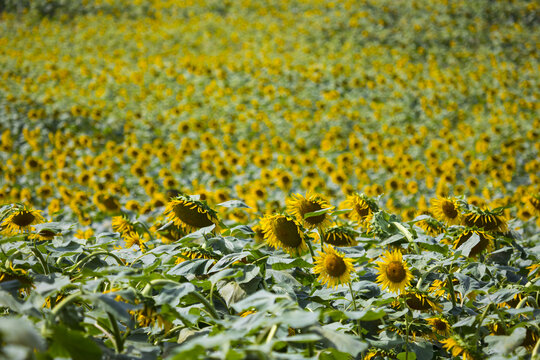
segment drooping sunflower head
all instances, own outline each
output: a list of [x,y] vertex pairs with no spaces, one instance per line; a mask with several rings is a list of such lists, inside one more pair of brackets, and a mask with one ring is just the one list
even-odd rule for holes
[[497,231],[504,232],[508,231],[508,227],[505,218],[503,214],[502,209],[493,211],[488,209],[481,209],[474,207],[472,209],[463,215],[462,224],[469,227],[476,227],[485,231]]
[[114,216],[112,219],[112,227],[115,232],[118,232],[122,234],[126,234],[135,231],[133,224],[131,222],[126,216],[122,215],[123,216]]
[[465,341],[458,336],[454,335],[446,339],[440,341],[446,350],[451,353],[452,356],[455,357],[462,355],[464,360],[474,359],[472,352],[469,348]]
[[432,318],[428,318],[426,319],[427,323],[431,325],[432,327],[433,332],[442,336],[449,336],[452,330],[450,325],[447,320],[441,317],[434,317]]
[[309,193],[305,197],[300,194],[294,194],[286,201],[287,205],[287,211],[291,214],[296,217],[297,221],[307,228],[312,229],[318,227],[325,227],[329,225],[331,221],[328,213],[325,213],[318,215],[305,218],[306,214],[330,208],[332,207],[325,198],[320,194],[308,192]]
[[460,224],[461,220],[461,211],[458,203],[456,200],[445,198],[435,198],[437,199],[432,199],[431,204],[432,205],[430,209],[431,211],[437,219],[444,222],[448,225],[456,225]]
[[178,196],[167,203],[164,214],[168,217],[168,219],[185,231],[190,232],[202,228],[218,224],[218,220],[217,213],[204,202],[194,200],[188,196]]
[[130,248],[134,245],[138,245],[141,250],[144,250],[143,243],[147,241],[147,240],[142,237],[141,235],[136,232],[131,232],[124,235],[125,248]]
[[40,215],[41,211],[32,209],[25,206],[16,206],[11,209],[8,214],[4,219],[1,224],[2,232],[9,234],[14,234],[21,233],[30,229],[31,225],[34,225],[45,222],[45,219]]
[[489,234],[484,231],[478,230],[464,230],[456,239],[454,242],[454,249],[457,249],[474,235],[476,235],[479,237],[479,241],[470,251],[468,255],[470,257],[475,257],[479,254],[485,250],[488,251],[492,248],[493,244],[493,237]]
[[288,215],[277,214],[275,215],[267,215],[263,218],[262,218],[260,223],[264,237],[268,245],[276,249],[281,248],[285,251],[293,255],[303,254],[307,250],[307,246],[305,242],[305,234],[301,225],[293,218]]
[[533,195],[525,197],[525,204],[528,208],[531,213],[537,215],[535,216],[540,216],[540,193],[538,193]]
[[395,293],[404,292],[406,287],[409,286],[413,276],[408,267],[407,263],[403,261],[402,253],[398,250],[391,252],[387,251],[383,256],[383,259],[377,263],[378,271],[379,273],[376,281],[381,284],[383,288]]
[[340,284],[344,284],[348,283],[351,277],[351,273],[354,271],[354,267],[352,263],[352,259],[347,258],[342,254],[338,252],[330,245],[325,245],[322,253],[319,250],[319,256],[314,257],[314,265],[313,272],[319,275],[318,280],[324,285],[325,283],[329,287],[335,288]]
[[60,234],[59,232],[53,231],[53,230],[45,228],[33,233],[29,236],[29,239],[40,241],[48,241],[52,240],[56,236]]
[[351,246],[355,246],[359,243],[356,240],[357,233],[353,230],[343,226],[336,226],[327,230],[324,235],[324,242],[331,245],[341,247]]
[[118,212],[120,209],[120,204],[117,197],[104,191],[98,191],[93,197],[93,201],[100,210],[104,212]]
[[207,249],[203,249],[202,247],[191,247],[189,248],[182,249],[180,255],[175,259],[175,264],[181,263],[187,260],[200,259],[212,259],[216,260],[220,258],[218,255]]
[[442,310],[440,306],[433,301],[428,295],[415,290],[409,291],[404,294],[408,307],[414,310],[425,311],[431,310],[440,311]]
[[437,220],[433,218],[428,218],[415,222],[417,226],[424,230],[425,234],[429,235],[430,236],[435,237],[444,232],[445,230],[444,224]]
[[358,222],[358,223],[362,223],[369,219],[371,215],[379,210],[377,203],[366,195],[356,193],[347,197],[344,203],[344,207],[352,209],[348,216],[352,219]]
[[9,263],[9,266],[4,267],[3,265],[0,265],[0,283],[4,282],[13,281],[15,280],[19,282],[20,286],[19,287],[19,294],[24,292],[28,293],[33,286],[34,282],[33,278],[29,275],[27,271],[23,269],[13,267],[13,264]]

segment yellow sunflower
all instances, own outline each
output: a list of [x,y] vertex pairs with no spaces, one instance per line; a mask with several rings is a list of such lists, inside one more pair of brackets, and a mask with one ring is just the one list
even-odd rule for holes
[[168,218],[171,221],[176,225],[185,231],[188,232],[213,225],[217,226],[218,220],[217,213],[209,207],[203,202],[191,199],[190,197],[180,196],[168,202],[164,213]]
[[54,239],[55,235],[56,236],[60,234],[50,229],[42,229],[39,231],[34,233],[29,236],[29,239],[40,241],[48,241]]
[[268,245],[277,249],[282,248],[290,254],[295,255],[301,254],[307,250],[307,246],[305,242],[305,234],[300,224],[293,218],[287,215],[277,214],[275,215],[267,215],[263,218],[262,218],[260,223],[264,237]]
[[135,231],[133,226],[129,220],[129,219],[124,216],[116,216],[112,218],[112,227],[115,232],[118,232],[122,234],[126,234]]
[[441,317],[434,317],[432,318],[428,318],[426,319],[427,323],[431,325],[432,327],[433,332],[442,336],[449,336],[452,330],[450,325],[447,320]]
[[474,235],[478,235],[480,240],[470,251],[468,257],[475,257],[479,254],[485,250],[489,252],[492,248],[493,244],[493,237],[489,234],[483,231],[479,230],[464,230],[457,238],[454,242],[454,249],[457,249]]
[[30,229],[31,225],[39,224],[44,222],[45,220],[41,215],[41,210],[36,210],[24,207],[20,207],[11,210],[10,214],[1,222],[1,227],[6,234],[14,234],[21,233]]
[[469,351],[466,346],[462,339],[456,336],[453,336],[448,338],[441,341],[445,349],[450,352],[453,357],[457,357],[462,354],[463,360],[475,359],[474,358]]
[[344,208],[352,208],[351,212],[349,213],[349,217],[353,220],[357,221],[358,223],[362,223],[369,219],[373,214],[379,210],[378,206],[374,200],[370,199],[367,195],[363,194],[359,194],[355,193],[355,194],[348,196],[343,204]]
[[415,290],[409,292],[409,291],[404,294],[408,307],[414,310],[424,311],[431,310],[440,311],[442,310],[440,306],[430,299],[428,295],[421,293]]
[[469,227],[476,227],[483,230],[488,231],[497,231],[504,232],[508,231],[508,227],[504,216],[502,210],[498,211],[492,211],[488,209],[482,209],[474,208],[463,215],[462,224]]
[[430,236],[435,237],[444,232],[445,229],[443,224],[437,220],[432,218],[427,218],[416,222],[416,225],[426,232],[424,233]]
[[325,227],[329,225],[331,221],[328,213],[323,214],[306,218],[303,217],[308,213],[331,208],[331,206],[325,198],[320,194],[308,192],[305,197],[300,194],[292,194],[290,198],[286,200],[287,207],[287,211],[295,217],[304,226],[309,229],[312,229],[318,227]]
[[357,235],[356,232],[352,230],[342,226],[336,226],[327,230],[324,235],[324,243],[329,244],[335,246],[344,247],[351,246],[355,246],[359,243],[355,240]]
[[137,232],[131,232],[129,233],[124,235],[124,239],[126,248],[130,248],[134,245],[138,245],[141,250],[145,249],[144,248],[142,244],[148,240],[142,238]]
[[388,251],[382,256],[385,257],[381,261],[377,263],[379,274],[376,281],[381,284],[383,288],[396,293],[404,292],[406,287],[409,286],[413,276],[408,268],[407,263],[403,261],[402,254],[398,249],[393,252]]
[[335,288],[340,284],[347,284],[350,280],[351,274],[354,270],[354,267],[352,263],[352,259],[345,258],[344,255],[336,251],[331,245],[324,246],[324,252],[318,252],[319,256],[314,257],[314,266],[313,271],[315,274],[319,274],[318,279],[324,286],[325,283],[329,287]]
[[448,225],[456,225],[460,224],[461,220],[461,214],[459,206],[457,201],[451,199],[443,198],[438,198],[436,199],[432,199],[431,203],[432,205],[430,209],[431,211],[437,219],[444,222]]

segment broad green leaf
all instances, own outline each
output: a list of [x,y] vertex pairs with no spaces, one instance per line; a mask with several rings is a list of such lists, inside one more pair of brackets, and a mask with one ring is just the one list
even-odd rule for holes
[[367,343],[347,334],[341,333],[337,331],[318,326],[312,326],[310,330],[320,335],[325,339],[329,341],[336,349],[342,352],[348,353],[355,357],[361,352],[367,349],[368,345]]
[[53,334],[51,339],[53,347],[59,347],[68,353],[73,360],[101,360],[101,350],[95,342],[87,337],[81,332],[71,330],[60,325],[56,325],[52,330]]
[[311,212],[307,213],[304,215],[304,219],[308,219],[309,218],[318,216],[331,212],[331,209],[332,211],[333,207],[328,207],[330,208],[326,208]]
[[412,352],[402,352],[398,354],[397,355],[397,359],[400,360],[416,360],[416,354]]

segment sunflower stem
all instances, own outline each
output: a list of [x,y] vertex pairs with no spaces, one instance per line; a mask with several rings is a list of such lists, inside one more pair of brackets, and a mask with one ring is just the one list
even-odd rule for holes
[[117,322],[114,316],[109,312],[107,312],[108,317],[111,324],[112,330],[113,330],[114,342],[115,349],[117,353],[121,353],[123,350],[123,339],[120,333]]
[[99,255],[108,255],[112,257],[116,260],[119,265],[123,266],[125,265],[122,260],[112,253],[108,251],[102,250],[98,251],[90,254],[72,266],[66,271],[70,273],[78,268],[83,266],[93,258]]
[[314,257],[315,257],[314,251],[310,240],[306,240],[306,242],[308,246],[312,259],[312,263],[314,261]]
[[480,343],[480,330],[482,326],[482,324],[488,312],[491,307],[491,304],[488,304],[485,309],[480,318],[478,324],[476,331],[476,339],[478,339],[476,342],[476,351],[479,352],[481,344]]
[[455,308],[456,306],[456,296],[455,291],[453,285],[453,278],[451,274],[449,273],[448,272],[447,277],[448,287],[451,295],[451,299],[453,307]]
[[[352,303],[355,311],[358,311],[357,307],[354,293],[351,281],[348,282]],[[361,339],[362,337],[362,335],[360,321],[358,318],[356,321],[356,330],[357,334]]]
[[323,228],[319,226],[318,228],[319,232],[319,235],[321,243],[321,250],[324,251],[324,240],[325,234]]
[[33,245],[32,251],[37,258],[41,265],[43,269],[45,275],[47,275],[50,273],[49,268],[47,263],[43,257],[37,246],[36,240],[34,240]]
[[192,292],[192,294],[198,298],[208,311],[211,316],[215,319],[219,319],[219,316],[212,305],[211,305],[205,297],[198,292],[196,291]]

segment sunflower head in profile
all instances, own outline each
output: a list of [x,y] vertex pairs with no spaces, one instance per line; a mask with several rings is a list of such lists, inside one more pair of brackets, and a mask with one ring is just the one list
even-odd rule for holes
[[434,237],[438,236],[440,234],[445,232],[445,229],[444,224],[437,220],[433,218],[427,218],[416,222],[416,225],[422,229],[426,235],[428,235]]
[[529,212],[537,216],[540,216],[540,193],[535,194],[530,196],[527,196],[524,200],[525,205],[529,210]]
[[347,197],[343,205],[346,208],[352,209],[348,216],[353,220],[359,223],[363,223],[367,221],[375,212],[379,211],[379,207],[375,201],[364,194],[355,193]]
[[481,230],[463,230],[454,242],[454,249],[457,249],[474,235],[478,236],[480,241],[470,250],[468,257],[475,257],[479,254],[484,251],[490,251],[493,245],[493,236],[486,232]]
[[407,263],[403,261],[402,253],[398,250],[391,252],[387,251],[383,256],[383,259],[377,263],[378,273],[377,282],[381,284],[383,288],[395,293],[405,292],[405,288],[409,286],[413,276],[408,267]]
[[217,225],[219,221],[216,212],[205,203],[182,195],[173,199],[168,202],[164,213],[173,223],[187,232],[191,232],[201,228],[207,227],[213,225]]
[[453,199],[443,198],[437,198],[431,200],[431,211],[437,219],[449,225],[456,225],[460,224],[462,216],[460,207],[457,201]]
[[441,340],[444,349],[445,349],[455,358],[461,355],[463,358],[463,360],[472,360],[476,358],[472,356],[472,351],[462,338],[456,335],[452,336],[447,338],[448,339]]
[[430,318],[427,318],[426,321],[428,324],[432,326],[432,332],[445,337],[449,336],[452,330],[451,326],[450,325],[447,320],[442,317],[434,317]]
[[428,295],[414,289],[411,291],[407,291],[403,296],[405,297],[405,301],[407,305],[410,309],[421,311],[432,311],[430,310],[438,311],[442,311],[441,307],[432,300]]
[[350,280],[351,274],[354,270],[354,267],[352,263],[352,259],[347,258],[342,254],[338,252],[330,245],[325,245],[322,252],[319,251],[319,256],[314,257],[314,265],[313,272],[319,275],[318,280],[324,285],[325,283],[329,287],[335,288],[341,284],[347,284]]
[[119,233],[121,234],[125,234],[136,231],[135,230],[134,226],[131,222],[125,215],[120,215],[122,216],[114,216],[112,219],[112,227],[114,231]]
[[295,216],[298,222],[308,229],[312,229],[318,227],[327,227],[331,221],[328,213],[324,213],[320,215],[304,218],[306,214],[325,209],[329,209],[331,207],[327,200],[320,194],[308,192],[305,197],[300,194],[294,194],[286,201],[287,205],[287,212]]
[[55,236],[60,235],[60,233],[53,230],[45,228],[33,233],[29,236],[29,239],[40,241],[48,241],[53,240]]
[[359,243],[356,241],[357,233],[353,230],[343,226],[334,226],[326,231],[324,235],[324,243],[340,247],[355,246]]
[[492,210],[486,209],[481,209],[474,207],[472,209],[463,215],[462,224],[469,227],[476,227],[485,231],[497,231],[504,232],[508,231],[508,227],[503,213],[503,209]]
[[141,250],[144,250],[144,245],[142,244],[148,240],[144,238],[141,235],[136,232],[129,232],[131,233],[124,234],[123,237],[125,242],[125,246],[126,248],[130,248],[134,245],[138,245]]
[[115,196],[104,191],[98,191],[93,197],[93,201],[100,210],[104,212],[118,212],[121,206],[118,200]]
[[1,224],[2,232],[9,234],[16,234],[24,232],[30,230],[31,226],[45,222],[45,220],[42,216],[40,210],[35,210],[27,207],[23,205],[19,206],[16,206],[10,209],[7,216],[4,219]]
[[303,228],[295,219],[288,215],[280,214],[276,214],[274,215],[268,215],[261,219],[260,225],[266,241],[268,245],[276,249],[281,248],[288,253],[292,255],[298,255],[303,253],[308,249],[305,240],[305,234]]

